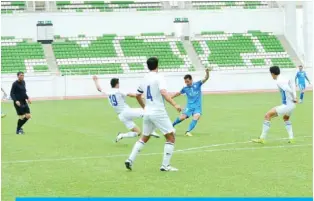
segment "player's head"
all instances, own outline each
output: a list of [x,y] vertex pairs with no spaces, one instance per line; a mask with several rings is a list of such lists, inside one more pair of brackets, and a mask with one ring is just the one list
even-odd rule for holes
[[24,80],[24,73],[20,71],[17,73],[18,80],[20,81]]
[[151,71],[158,71],[158,59],[156,57],[152,57],[148,59],[147,62],[148,69]]
[[186,85],[188,86],[192,85],[193,82],[192,77],[190,74],[188,74],[184,76],[184,80]]
[[301,72],[303,70],[303,66],[301,65],[298,66],[298,67]]
[[112,88],[119,88],[119,79],[117,78],[112,78],[110,83]]
[[270,66],[270,71],[272,78],[276,80],[278,76],[279,74],[280,76],[280,68],[277,66],[272,66],[271,68]]

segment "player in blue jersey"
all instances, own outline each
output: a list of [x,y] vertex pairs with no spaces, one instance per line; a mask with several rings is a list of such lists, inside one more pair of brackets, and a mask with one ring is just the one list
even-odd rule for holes
[[298,83],[298,85],[300,92],[300,101],[298,102],[302,103],[303,102],[305,87],[306,89],[306,81],[304,80],[307,80],[309,84],[311,84],[307,76],[305,70],[304,72],[303,67],[301,64],[299,67],[299,71],[297,73],[295,77],[295,83]]
[[184,76],[184,80],[186,85],[187,86],[183,87],[181,91],[174,94],[172,98],[179,96],[182,94],[186,94],[187,98],[187,105],[181,116],[176,119],[173,123],[173,127],[191,116],[193,117],[193,119],[190,124],[189,127],[186,132],[185,135],[191,137],[192,135],[190,132],[194,129],[202,113],[202,96],[201,87],[209,78],[209,73],[210,69],[206,69],[206,75],[204,79],[193,83],[192,76],[188,74]]

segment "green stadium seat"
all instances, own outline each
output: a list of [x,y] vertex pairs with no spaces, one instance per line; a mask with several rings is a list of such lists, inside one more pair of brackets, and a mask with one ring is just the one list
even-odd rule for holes
[[16,39],[13,37],[2,37],[1,44],[1,52],[2,50],[1,59],[1,67],[2,65],[1,72],[4,73],[15,73],[18,71],[28,72],[32,72],[47,71],[48,69],[47,63],[45,58],[43,49],[41,44],[36,42],[25,42],[25,39]]

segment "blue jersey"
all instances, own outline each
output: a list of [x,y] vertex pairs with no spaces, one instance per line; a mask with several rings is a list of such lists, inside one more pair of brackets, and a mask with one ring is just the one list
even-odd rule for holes
[[201,87],[203,83],[201,82],[203,81],[199,81],[197,82],[193,82],[191,86],[187,86],[183,87],[183,89],[179,92],[182,94],[186,94],[187,98],[187,108],[194,108],[201,107],[202,98]]
[[301,85],[305,85],[306,84],[305,80],[307,79],[307,76],[305,71],[298,71],[296,75],[296,78],[294,79],[298,80],[298,84]]

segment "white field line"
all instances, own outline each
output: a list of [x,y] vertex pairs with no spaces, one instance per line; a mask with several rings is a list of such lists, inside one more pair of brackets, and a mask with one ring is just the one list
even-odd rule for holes
[[[244,141],[246,142],[238,142],[230,143],[216,144],[205,146],[188,148],[186,149],[177,150],[174,152],[178,154],[181,153],[189,153],[210,152],[231,151],[249,150],[268,149],[284,148],[299,147],[312,146],[312,144],[287,145],[273,146],[269,146],[261,145],[258,147],[252,147],[236,148],[220,149],[202,150],[200,149],[215,147],[240,144],[251,143],[248,141]],[[24,160],[2,161],[2,164],[10,164],[23,163],[44,162],[66,161],[78,160],[93,159],[109,158],[120,157],[126,157],[130,154],[113,154],[111,155],[96,156],[76,157],[54,158],[48,159],[44,159]],[[164,153],[148,153],[144,154],[140,154],[138,155],[144,156],[161,155]],[[309,138],[313,136],[311,136],[302,136],[300,137]],[[275,139],[277,140],[281,140],[286,139],[288,138],[283,138],[279,139]],[[192,150],[196,150],[197,151],[192,151]]]

